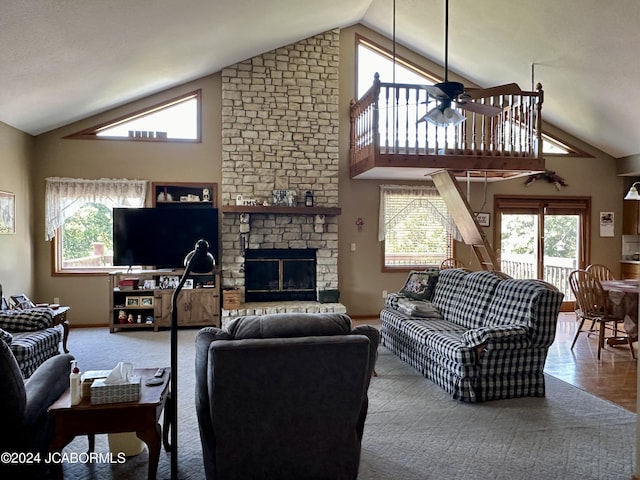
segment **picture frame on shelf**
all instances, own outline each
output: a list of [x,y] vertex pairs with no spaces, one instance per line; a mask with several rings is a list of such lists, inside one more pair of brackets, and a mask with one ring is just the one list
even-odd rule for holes
[[191,278],[187,278],[189,279],[186,279],[184,284],[183,289],[193,289],[194,287],[194,280]]
[[152,290],[156,288],[156,281],[153,279],[145,279],[143,283],[143,289],[146,290]]
[[140,306],[140,297],[136,296],[127,296],[125,299],[125,303],[126,307],[136,307]]
[[179,283],[180,277],[175,275],[161,275],[159,278],[159,289],[175,289]]
[[276,189],[272,191],[272,201],[273,205],[278,206],[285,206],[292,207],[296,205],[296,190],[280,189]]
[[13,295],[10,297],[12,301],[14,309],[22,310],[31,308],[35,308],[35,304],[24,294],[20,294],[18,295]]
[[147,307],[153,307],[154,303],[154,297],[152,296],[142,296],[144,297],[140,297],[140,306]]

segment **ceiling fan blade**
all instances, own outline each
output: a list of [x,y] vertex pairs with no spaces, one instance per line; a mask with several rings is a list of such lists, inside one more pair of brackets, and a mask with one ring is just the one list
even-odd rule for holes
[[432,97],[438,99],[445,99],[449,98],[446,92],[445,92],[440,88],[436,85],[426,85],[421,87]]
[[483,115],[488,116],[494,116],[498,115],[502,113],[503,109],[497,106],[486,104],[478,103],[470,101],[465,102],[456,102],[461,109],[466,110]]
[[518,95],[523,92],[516,83],[510,83],[502,85],[486,88],[465,88],[463,95],[465,98],[474,99],[484,98],[501,95]]

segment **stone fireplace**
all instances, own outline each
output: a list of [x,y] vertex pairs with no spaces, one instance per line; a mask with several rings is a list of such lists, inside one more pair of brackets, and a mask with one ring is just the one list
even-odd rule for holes
[[[332,30],[227,67],[222,72],[222,174],[221,191],[223,218],[221,225],[223,288],[235,287],[246,293],[246,272],[254,249],[313,249],[316,255],[314,289],[338,289],[338,226],[336,214],[321,215],[322,219],[312,209],[306,210],[302,204],[305,191],[313,191],[315,207],[339,207],[338,177],[339,171],[339,30]],[[289,208],[272,208],[273,190],[292,190],[296,192],[297,205]],[[242,212],[235,207],[238,195],[251,200],[252,207]]]

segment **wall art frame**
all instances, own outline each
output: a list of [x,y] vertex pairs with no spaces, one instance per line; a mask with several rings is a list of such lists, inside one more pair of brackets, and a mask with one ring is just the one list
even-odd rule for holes
[[4,191],[0,191],[0,234],[15,234],[15,194]]
[[490,225],[490,213],[486,212],[478,212],[475,214],[479,225],[482,227],[489,227]]

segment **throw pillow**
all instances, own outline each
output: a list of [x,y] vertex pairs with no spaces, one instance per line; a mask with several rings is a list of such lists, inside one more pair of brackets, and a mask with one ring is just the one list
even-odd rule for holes
[[438,278],[439,270],[431,270],[419,271],[411,271],[403,287],[399,293],[411,298],[422,300],[432,300],[433,295]]

